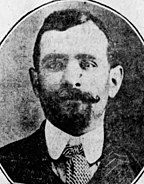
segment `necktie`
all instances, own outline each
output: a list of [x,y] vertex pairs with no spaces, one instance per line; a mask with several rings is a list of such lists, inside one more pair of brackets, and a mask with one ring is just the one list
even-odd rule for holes
[[89,165],[84,156],[83,149],[82,150],[82,145],[78,145],[80,146],[72,146],[74,147],[66,146],[66,147],[63,153],[63,155],[67,158],[66,165],[66,183],[69,184],[87,184],[90,179],[91,174],[90,173],[89,169]]

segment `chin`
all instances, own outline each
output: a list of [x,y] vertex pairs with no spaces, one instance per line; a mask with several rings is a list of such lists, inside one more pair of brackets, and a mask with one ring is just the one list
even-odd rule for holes
[[83,104],[83,103],[79,101],[75,101],[67,100],[68,101],[63,101],[63,102],[58,104],[58,103],[52,106],[48,106],[44,108],[45,110],[45,115],[48,120],[55,126],[65,132],[74,136],[79,136],[85,133],[89,126],[91,114],[91,105],[89,104]]
[[79,129],[81,130],[76,131],[78,130],[74,131],[76,130],[70,130],[66,132],[65,130],[65,132],[75,137],[78,137],[83,135],[88,132],[85,130]]

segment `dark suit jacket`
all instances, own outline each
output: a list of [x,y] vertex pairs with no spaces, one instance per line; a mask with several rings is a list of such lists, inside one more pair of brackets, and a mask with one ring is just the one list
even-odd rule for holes
[[[0,149],[0,163],[3,167],[10,178],[15,182],[30,184],[62,184],[63,182],[56,176],[52,170],[51,165],[51,159],[48,153],[46,145],[44,132],[45,124],[45,120],[39,129],[34,133],[30,136],[26,138],[7,145]],[[126,152],[123,148],[117,147],[118,146],[107,145],[103,150],[102,157],[98,169],[89,183],[90,184],[130,184],[136,176],[141,169],[140,165],[132,158],[130,154]]]

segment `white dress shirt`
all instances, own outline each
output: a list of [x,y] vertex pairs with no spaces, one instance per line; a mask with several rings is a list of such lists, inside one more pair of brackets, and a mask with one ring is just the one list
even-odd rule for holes
[[[104,131],[103,124],[99,127],[94,130],[87,133],[81,136],[77,137],[70,135],[59,129],[52,124],[47,120],[46,121],[45,134],[48,151],[49,154],[52,159],[57,160],[61,155],[67,144],[72,145],[70,146],[82,144],[85,156],[87,161],[91,164],[97,161],[100,157],[102,153],[104,138]],[[62,167],[60,168],[56,168],[52,162],[52,167],[54,172],[60,177],[63,182],[65,182],[66,179],[64,171],[62,171]],[[97,168],[97,165],[95,164],[89,169],[91,169],[92,177],[95,172],[96,172]]]

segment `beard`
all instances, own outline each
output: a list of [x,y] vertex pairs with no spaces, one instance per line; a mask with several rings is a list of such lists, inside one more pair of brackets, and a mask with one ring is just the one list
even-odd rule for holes
[[79,90],[77,89],[73,89],[69,86],[61,86],[59,90],[57,90],[49,92],[47,90],[41,89],[40,92],[40,97],[41,105],[44,111],[45,116],[53,125],[69,134],[76,136],[78,136],[84,133],[84,131],[89,125],[91,117],[92,106],[92,102],[93,104],[95,100],[89,93],[83,93]]

